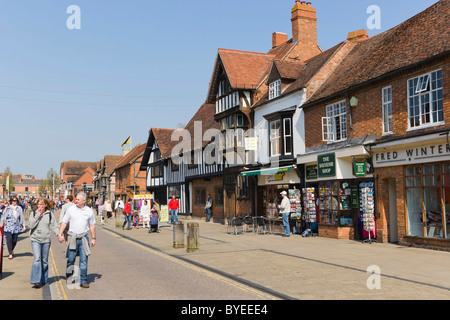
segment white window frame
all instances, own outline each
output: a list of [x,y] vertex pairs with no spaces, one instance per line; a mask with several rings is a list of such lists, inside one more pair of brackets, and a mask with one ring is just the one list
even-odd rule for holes
[[[280,156],[281,154],[281,147],[279,147],[280,152],[278,153],[274,153],[274,144],[278,139],[278,145],[282,144],[281,143],[281,132],[282,128],[281,123],[281,119],[276,119],[278,120],[270,121],[269,124],[269,129],[270,149],[270,155],[271,157],[276,156]],[[273,129],[272,124],[276,124],[274,128]],[[278,124],[278,130],[276,127],[277,122]]]
[[323,117],[322,120],[322,141],[327,142],[333,142],[334,140],[334,132],[332,128],[332,122],[330,117]]
[[347,112],[346,101],[342,99],[342,101],[326,106],[326,117],[322,118],[322,135],[323,141],[328,142],[336,142],[343,141],[347,140]]
[[439,69],[419,76],[414,78],[408,79],[407,83],[408,101],[408,130],[413,130],[440,125],[444,125],[443,96],[443,73],[442,69]]
[[[294,143],[289,143],[290,149],[291,147],[291,152],[288,153],[287,150],[287,138],[290,138],[290,141],[292,142],[292,131],[293,133],[292,124],[292,119],[290,118],[284,118],[283,121],[283,127],[282,127],[284,135],[284,155],[292,155],[293,151],[293,144]],[[287,135],[286,128],[287,127],[286,124],[287,122],[289,122],[289,131]]]
[[277,80],[269,84],[269,100],[271,100],[279,96],[280,96],[281,92],[281,80]]
[[382,108],[383,130],[383,135],[386,135],[393,134],[393,113],[392,106],[393,108],[392,101],[392,86],[389,86],[382,89]]

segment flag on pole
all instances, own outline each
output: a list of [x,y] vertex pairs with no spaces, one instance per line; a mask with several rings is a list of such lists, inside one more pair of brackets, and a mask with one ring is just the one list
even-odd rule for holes
[[131,143],[131,136],[129,136],[123,143],[121,146],[122,148],[125,144],[126,145]]

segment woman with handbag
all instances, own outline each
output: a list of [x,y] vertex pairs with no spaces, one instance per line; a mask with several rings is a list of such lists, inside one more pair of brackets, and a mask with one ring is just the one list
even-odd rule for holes
[[59,229],[58,224],[52,212],[51,213],[52,205],[47,199],[43,198],[38,201],[38,208],[35,212],[30,214],[29,224],[30,230],[30,236],[34,259],[31,270],[30,283],[33,284],[33,288],[40,288],[48,282],[48,260],[51,242],[51,230],[58,236]]
[[8,259],[11,260],[14,256],[14,249],[17,243],[19,234],[25,232],[26,228],[25,223],[22,207],[18,204],[18,198],[15,196],[10,199],[10,203],[7,207],[3,212],[1,219],[0,224],[5,223],[4,229],[4,233],[6,238],[7,246],[9,253]]

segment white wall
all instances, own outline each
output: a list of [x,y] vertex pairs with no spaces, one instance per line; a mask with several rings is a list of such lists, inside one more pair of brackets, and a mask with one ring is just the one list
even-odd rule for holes
[[305,135],[304,114],[303,109],[299,108],[306,101],[306,95],[303,90],[285,97],[279,98],[262,106],[255,109],[255,114],[254,118],[255,124],[255,133],[258,138],[258,153],[257,160],[262,164],[267,164],[270,162],[269,155],[269,123],[264,117],[264,116],[295,106],[297,107],[292,119],[293,133],[293,155],[295,159],[298,154],[305,154]]

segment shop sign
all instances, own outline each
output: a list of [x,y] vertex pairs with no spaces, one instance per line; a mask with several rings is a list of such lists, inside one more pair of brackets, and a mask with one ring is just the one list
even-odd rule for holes
[[283,181],[285,173],[284,172],[280,172],[282,173],[278,173],[273,175],[268,176],[267,181],[270,182],[279,181]]
[[257,144],[258,142],[257,137],[246,137],[245,140],[245,150],[248,151],[257,151]]
[[351,187],[351,196],[352,208],[359,208],[359,193],[358,186],[354,185],[352,186]]
[[336,156],[335,152],[330,154],[320,155],[318,157],[318,178],[335,177],[336,175]]
[[317,171],[317,165],[314,165],[310,166],[306,166],[305,171],[306,169],[306,179],[309,180],[317,179],[318,172]]
[[442,143],[440,144],[426,145],[417,147],[405,148],[401,148],[380,152],[374,152],[374,166],[379,167],[384,167],[396,165],[405,165],[423,163],[433,161],[443,161],[448,160],[448,156],[450,156],[450,144]]
[[354,175],[357,177],[364,177],[366,176],[367,168],[367,161],[354,161],[353,163],[354,171]]

